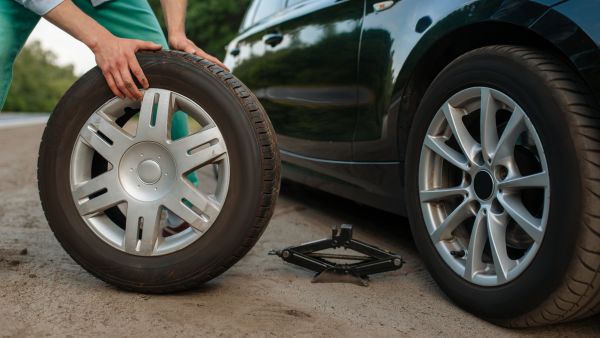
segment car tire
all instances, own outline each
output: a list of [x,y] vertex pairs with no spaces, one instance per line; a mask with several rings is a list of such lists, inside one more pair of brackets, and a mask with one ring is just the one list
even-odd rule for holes
[[[205,118],[214,122],[219,129],[226,146],[229,171],[226,196],[216,219],[211,219],[211,227],[201,233],[192,228],[189,233],[199,237],[177,249],[165,249],[167,253],[133,254],[119,249],[119,245],[101,237],[88,219],[81,216],[78,201],[74,197],[72,160],[84,132],[95,127],[91,115],[104,113],[100,108],[110,104],[136,105],[133,101],[126,101],[114,97],[97,67],[87,73],[73,85],[60,101],[50,118],[41,142],[38,166],[38,179],[41,202],[51,229],[66,252],[85,269],[102,280],[127,290],[146,293],[167,293],[193,288],[220,275],[244,256],[254,245],[265,229],[273,213],[280,186],[280,169],[279,154],[272,126],[264,110],[254,95],[241,82],[228,72],[204,59],[195,56],[177,52],[138,52],[138,60],[152,88],[169,94],[169,104],[173,104],[175,95],[187,105],[197,105],[203,109]],[[102,220],[105,229],[125,216],[117,210],[111,210],[116,217],[101,212],[93,219]],[[133,242],[141,247],[147,223],[135,221],[141,234]],[[156,173],[138,167],[140,178],[143,169],[146,176]],[[155,238],[149,251],[159,248]],[[158,181],[163,173],[167,172],[164,166],[158,173]],[[118,188],[116,184],[108,187],[109,192]],[[119,163],[112,163],[112,171],[119,167]],[[86,200],[92,201],[97,198],[90,195]],[[110,118],[109,125],[119,124]],[[124,187],[123,178],[119,176],[120,183]],[[179,200],[181,206],[189,201]],[[95,170],[84,167],[84,171]]]
[[[600,312],[600,143],[600,109],[586,84],[562,59],[550,52],[519,46],[498,45],[481,48],[462,55],[446,67],[434,80],[426,92],[413,119],[406,161],[407,197],[411,227],[416,244],[430,273],[447,295],[462,308],[495,323],[509,327],[530,327],[585,318]],[[526,115],[521,119],[527,131],[517,137],[531,139],[538,137],[545,157],[548,179],[541,190],[548,193],[548,205],[543,198],[540,205],[548,207],[546,224],[540,223],[540,229],[545,229],[538,242],[530,238],[521,242],[532,245],[521,250],[521,259],[528,262],[517,275],[504,274],[501,262],[499,253],[493,249],[505,246],[488,239],[479,251],[470,245],[476,229],[484,229],[485,236],[497,232],[491,213],[508,214],[506,224],[519,224],[502,205],[496,199],[509,192],[498,188],[508,176],[490,174],[496,182],[488,204],[482,186],[475,188],[474,178],[464,173],[466,192],[453,204],[463,203],[475,191],[474,201],[466,211],[476,219],[468,218],[449,233],[446,228],[443,236],[432,237],[445,223],[436,223],[436,217],[446,220],[452,212],[439,209],[439,205],[452,205],[445,201],[426,202],[421,184],[437,174],[441,179],[434,184],[444,185],[444,173],[435,172],[445,160],[435,160],[436,153],[425,143],[432,132],[436,115],[448,116],[443,107],[452,112],[455,96],[470,88],[483,88],[481,98],[491,91],[497,96],[516,103]],[[440,142],[455,142],[452,149],[478,149],[482,150],[482,103],[478,111],[473,110],[477,115],[470,130],[476,144],[469,148],[456,140],[448,119],[439,123]],[[468,127],[470,113],[466,108],[458,112],[461,123]],[[484,155],[464,152],[461,156],[485,163]],[[504,130],[509,129],[510,120],[501,127],[493,128],[501,140]],[[471,252],[482,252],[489,257],[468,259]],[[516,158],[518,142],[527,141],[516,141],[513,151],[502,152]],[[452,250],[446,254],[451,245],[463,245],[467,250]],[[508,226],[500,230],[503,236],[508,236]],[[482,269],[473,273],[473,261]],[[475,227],[478,219],[482,220],[483,228]],[[498,123],[499,110],[494,113],[494,121]],[[506,245],[507,250],[515,248],[513,243]],[[464,264],[465,274],[457,273]],[[494,101],[496,110],[503,103]],[[432,231],[433,223],[441,225]],[[533,157],[541,161],[539,153]],[[487,211],[479,211],[487,204]],[[528,135],[529,130],[538,136]],[[511,118],[517,113],[507,113]],[[518,189],[510,193],[518,195]],[[525,197],[520,196],[522,205]]]

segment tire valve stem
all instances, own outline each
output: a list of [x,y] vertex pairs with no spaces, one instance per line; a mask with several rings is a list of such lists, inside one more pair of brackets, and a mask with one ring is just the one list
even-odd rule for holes
[[451,251],[450,254],[456,258],[463,258],[466,254],[465,250],[460,250],[458,251]]

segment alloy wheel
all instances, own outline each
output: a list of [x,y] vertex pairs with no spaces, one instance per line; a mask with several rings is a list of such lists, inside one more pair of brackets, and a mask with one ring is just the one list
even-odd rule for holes
[[431,239],[441,257],[453,271],[469,282],[484,286],[497,286],[509,282],[521,274],[533,260],[543,240],[548,218],[550,199],[550,186],[547,163],[539,136],[525,112],[511,97],[497,90],[486,87],[472,87],[460,91],[447,100],[437,112],[430,125],[424,140],[419,163],[419,188],[422,213]]

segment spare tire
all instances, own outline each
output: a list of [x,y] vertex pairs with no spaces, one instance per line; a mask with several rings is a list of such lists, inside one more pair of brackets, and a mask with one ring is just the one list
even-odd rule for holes
[[[137,57],[151,85],[140,102],[115,97],[109,89],[99,68],[92,69],[73,85],[58,104],[49,121],[43,136],[38,163],[38,180],[41,202],[50,226],[59,242],[75,261],[98,278],[122,288],[145,293],[165,293],[193,288],[221,274],[243,257],[256,243],[272,216],[280,185],[280,161],[273,128],[259,101],[240,81],[223,69],[201,58],[177,52],[138,52]],[[174,115],[189,121],[191,133],[176,138],[170,133]]]

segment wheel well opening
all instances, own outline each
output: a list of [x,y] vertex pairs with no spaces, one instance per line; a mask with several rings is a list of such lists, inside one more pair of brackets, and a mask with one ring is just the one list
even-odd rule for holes
[[[426,91],[435,78],[444,68],[461,55],[481,47],[504,44],[509,45],[518,45],[537,48],[548,51],[554,54],[574,69],[568,58],[556,47],[540,36],[526,28],[506,23],[491,23],[487,22],[463,27],[452,32],[439,40],[418,60],[413,72],[402,94],[399,124],[410,127],[416,111]],[[401,156],[404,156],[409,135],[399,135],[399,148]]]

